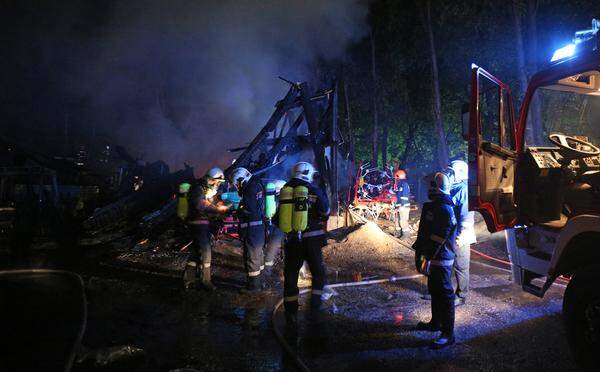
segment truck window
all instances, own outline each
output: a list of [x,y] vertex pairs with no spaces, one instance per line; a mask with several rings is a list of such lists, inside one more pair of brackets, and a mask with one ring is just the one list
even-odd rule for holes
[[569,135],[586,137],[591,142],[597,145],[600,144],[600,96],[596,93],[557,90],[555,85],[551,87],[537,89],[528,110],[526,133],[526,146],[554,146],[548,139],[549,133],[560,132]]
[[506,90],[502,91],[503,96],[502,103],[502,122],[505,123],[504,128],[502,132],[502,147],[510,149],[515,151],[515,145],[513,127],[510,123],[511,123],[511,114],[509,102],[509,94]]
[[493,82],[482,76],[480,82],[480,87],[479,100],[482,137],[483,141],[489,142],[500,145],[500,112],[498,103],[500,102],[500,87]]

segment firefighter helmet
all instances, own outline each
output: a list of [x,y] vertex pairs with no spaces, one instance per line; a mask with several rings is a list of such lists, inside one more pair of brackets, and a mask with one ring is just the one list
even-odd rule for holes
[[225,178],[224,173],[222,169],[218,167],[214,167],[210,169],[209,169],[206,174],[205,177],[209,178],[213,180],[225,180]]
[[239,190],[246,182],[248,182],[252,176],[252,175],[246,168],[240,167],[235,169],[234,169],[229,178],[230,182]]
[[316,173],[315,169],[311,163],[305,162],[297,162],[292,169],[292,178],[295,178],[303,180],[307,182],[312,182],[314,174]]
[[450,163],[449,167],[448,167],[451,172],[453,175],[453,181],[454,183],[458,183],[468,179],[468,166],[466,162],[462,160],[455,160]]
[[429,195],[438,195],[442,194],[449,195],[450,191],[450,180],[448,176],[444,173],[440,172],[436,172],[430,179],[429,186]]
[[402,169],[398,169],[394,174],[394,178],[400,180],[405,180],[406,178],[406,172]]

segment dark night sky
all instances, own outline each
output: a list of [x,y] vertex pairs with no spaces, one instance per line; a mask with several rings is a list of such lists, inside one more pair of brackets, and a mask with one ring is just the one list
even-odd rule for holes
[[4,1],[1,19],[2,47],[0,100],[4,116],[2,132],[48,152],[74,152],[80,143],[101,146],[104,142],[121,144],[134,154],[148,161],[163,159],[176,169],[185,161],[202,169],[215,160],[226,166],[227,148],[239,146],[250,140],[272,112],[274,103],[286,93],[287,86],[276,77],[281,75],[297,81],[313,79],[316,60],[332,61],[343,57],[347,46],[363,38],[367,31],[366,19],[368,10],[366,2],[348,1],[229,1],[209,2],[187,1],[59,1],[61,2]]

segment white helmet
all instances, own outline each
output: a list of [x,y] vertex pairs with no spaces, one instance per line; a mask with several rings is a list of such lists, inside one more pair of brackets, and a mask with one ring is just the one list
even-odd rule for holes
[[252,176],[252,175],[246,168],[240,167],[233,170],[229,178],[230,182],[237,188],[240,189]]
[[454,180],[453,181],[454,183],[458,183],[468,179],[468,166],[466,162],[462,160],[455,160],[450,163],[450,164],[448,168],[451,169],[454,176]]
[[315,169],[311,163],[305,162],[298,162],[293,166],[292,171],[292,178],[295,178],[303,180],[307,182],[312,182],[314,174],[316,173]]
[[222,169],[218,167],[214,167],[210,169],[209,169],[205,175],[205,177],[215,180],[223,180],[224,182],[225,178],[224,173]]
[[436,173],[428,177],[429,181],[429,186],[428,195],[438,195],[442,194],[449,195],[450,193],[450,180],[448,176],[444,173],[440,172],[436,172]]

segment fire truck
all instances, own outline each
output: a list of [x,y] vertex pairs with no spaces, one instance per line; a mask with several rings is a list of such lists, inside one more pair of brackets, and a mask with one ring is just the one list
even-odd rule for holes
[[571,44],[557,50],[546,68],[531,77],[519,113],[514,112],[510,87],[480,66],[472,65],[470,105],[463,113],[463,133],[468,140],[470,209],[481,213],[490,233],[504,230],[514,281],[529,293],[541,297],[560,276],[569,279],[563,298],[563,314],[568,340],[576,361],[584,365],[598,362],[600,355],[600,147],[600,21],[593,20],[591,29],[577,32]]

